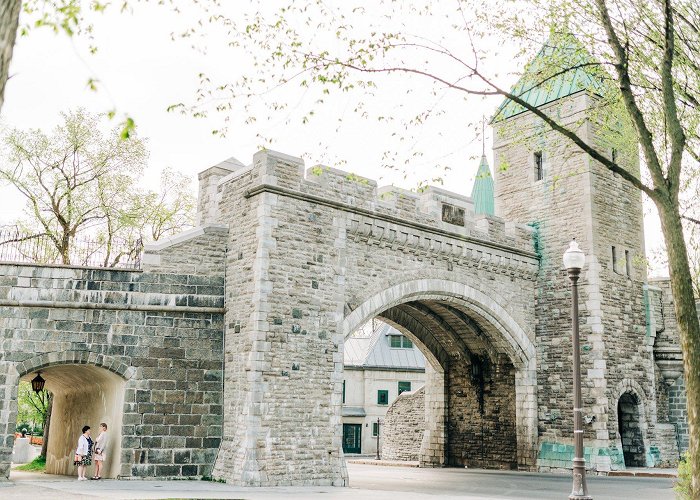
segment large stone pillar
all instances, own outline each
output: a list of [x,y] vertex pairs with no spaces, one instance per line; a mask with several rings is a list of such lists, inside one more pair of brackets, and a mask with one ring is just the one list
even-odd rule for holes
[[225,334],[224,435],[212,476],[234,484],[256,486],[301,485],[347,485],[347,478],[341,444],[341,411],[343,359],[343,337],[337,328],[343,317],[344,294],[342,262],[345,238],[344,219],[337,217],[332,208],[315,206],[302,199],[283,195],[280,190],[298,191],[302,185],[303,163],[300,159],[268,151],[255,154],[252,168],[244,170],[221,187],[221,222],[230,224],[225,288],[227,303]]

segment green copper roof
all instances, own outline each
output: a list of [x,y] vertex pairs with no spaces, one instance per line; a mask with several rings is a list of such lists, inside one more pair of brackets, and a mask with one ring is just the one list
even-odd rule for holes
[[471,196],[473,201],[475,214],[483,214],[494,215],[494,183],[486,156],[483,154],[474,183]]
[[[519,97],[532,106],[538,107],[585,90],[602,95],[603,87],[603,80],[600,67],[592,56],[576,38],[570,35],[555,34],[551,36],[536,56],[526,67],[519,81],[513,87],[509,93]],[[518,115],[526,111],[524,107],[506,98],[491,119],[491,123]]]

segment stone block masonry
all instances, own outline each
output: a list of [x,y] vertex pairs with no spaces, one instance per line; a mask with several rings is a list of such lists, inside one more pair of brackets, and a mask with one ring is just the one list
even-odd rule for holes
[[423,387],[416,391],[402,393],[392,404],[387,411],[384,424],[380,432],[381,454],[383,460],[416,461],[420,459],[421,446],[423,434],[426,424],[425,401],[425,388]]
[[[30,380],[39,369],[55,394],[57,408],[52,420],[52,435],[67,434],[67,441],[50,452],[50,466],[63,473],[74,473],[67,461],[82,426],[80,413],[94,415],[89,424],[96,430],[102,415],[110,415],[110,423],[121,419],[121,424],[109,428],[113,439],[109,460],[119,465],[114,474],[120,477],[210,477],[222,434],[223,276],[217,275],[137,272],[97,269],[1,264],[0,269],[0,395],[0,477],[8,478],[17,408],[17,385],[21,377]],[[95,410],[70,406],[76,391],[92,393],[94,397],[79,399],[97,404]],[[119,388],[120,407],[113,411],[99,403],[113,388]],[[120,381],[111,385],[100,382],[113,379]],[[68,423],[75,428],[61,428]]]
[[[523,113],[495,124],[494,156],[496,177],[496,213],[506,219],[537,227],[536,247],[541,259],[537,285],[536,328],[540,455],[539,468],[571,467],[567,456],[554,457],[552,453],[566,454],[572,444],[572,357],[570,307],[570,286],[561,262],[562,255],[572,237],[576,237],[587,257],[580,281],[580,305],[582,381],[583,402],[586,419],[584,438],[590,452],[588,464],[599,471],[620,468],[644,461],[650,466],[659,461],[651,451],[663,449],[667,455],[660,458],[663,463],[676,459],[669,443],[659,444],[668,434],[667,429],[657,429],[658,415],[668,413],[657,405],[668,396],[657,397],[659,368],[655,351],[656,325],[664,313],[650,302],[646,276],[641,193],[556,133],[542,126],[541,121],[531,113]],[[551,113],[599,150],[613,154],[588,112],[597,106],[596,97],[583,91],[541,107],[545,113]],[[634,154],[616,160],[628,170],[639,175],[639,160]],[[536,176],[535,158],[544,159],[542,172]],[[618,408],[625,408],[624,418],[619,418]]]
[[[341,410],[344,337],[374,316],[391,317],[417,341],[440,367],[438,393],[461,391],[462,383],[444,376],[456,355],[467,368],[471,365],[470,349],[497,365],[501,355],[511,365],[509,397],[514,410],[502,413],[511,442],[509,462],[532,469],[536,454],[535,353],[532,308],[537,261],[531,249],[532,229],[490,217],[471,217],[470,199],[432,188],[420,195],[392,188],[378,190],[373,181],[323,166],[305,170],[300,159],[269,150],[256,154],[251,165],[237,168],[219,180],[217,193],[208,197],[220,203],[217,211],[203,204],[202,213],[217,213],[212,222],[229,225],[226,264],[226,326],[223,442],[214,469],[214,477],[245,485],[347,485],[341,442]],[[436,463],[446,463],[446,427],[436,427],[424,435],[423,455]],[[444,397],[430,395],[432,409],[446,413]]]
[[[341,422],[344,338],[376,316],[390,323],[420,348],[427,360],[423,428],[415,431],[410,453],[423,466],[458,466],[544,470],[571,466],[571,397],[570,290],[559,259],[571,235],[577,234],[589,257],[581,279],[582,357],[587,466],[600,470],[625,468],[625,461],[650,465],[671,462],[679,447],[669,442],[682,415],[683,387],[678,383],[676,341],[663,287],[645,284],[644,270],[634,266],[634,256],[643,252],[640,218],[635,215],[623,229],[624,211],[640,208],[638,194],[609,180],[601,167],[547,136],[537,147],[549,148],[551,163],[541,180],[532,179],[531,151],[521,143],[499,135],[495,157],[505,157],[509,169],[497,169],[497,211],[507,218],[474,215],[471,199],[432,187],[418,194],[391,187],[378,189],[373,181],[320,165],[305,170],[301,159],[270,151],[259,151],[248,166],[232,160],[203,173],[198,215],[201,226],[144,250],[144,272],[0,264],[0,393],[0,473],[7,477],[17,408],[17,382],[42,369],[54,386],[71,426],[79,425],[70,403],[82,380],[91,380],[101,395],[116,387],[123,398],[94,398],[91,419],[110,414],[118,424],[120,477],[211,477],[240,485],[347,485]],[[420,424],[417,395],[408,396],[413,404],[396,406],[395,425]],[[590,97],[581,93],[564,107],[577,125]],[[401,423],[402,407],[413,417]],[[608,197],[624,201],[607,207]],[[68,444],[55,457],[71,453]],[[56,458],[55,471],[67,467]]]

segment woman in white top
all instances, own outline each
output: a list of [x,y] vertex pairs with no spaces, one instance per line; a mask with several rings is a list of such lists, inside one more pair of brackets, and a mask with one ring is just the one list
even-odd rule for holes
[[86,467],[92,463],[92,440],[90,436],[90,427],[86,425],[82,429],[83,434],[80,436],[74,459],[74,465],[78,466],[78,480],[86,480],[85,473]]
[[101,470],[103,466],[103,462],[105,459],[105,452],[107,448],[107,423],[100,423],[100,433],[96,441],[95,448],[95,453],[94,457],[95,463],[95,472],[92,478],[94,480],[101,480]]

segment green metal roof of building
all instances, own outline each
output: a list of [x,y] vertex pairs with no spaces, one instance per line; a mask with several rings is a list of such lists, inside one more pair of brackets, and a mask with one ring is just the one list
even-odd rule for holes
[[474,183],[471,196],[474,204],[474,210],[475,214],[484,214],[495,215],[494,204],[494,183],[486,156],[482,155],[481,161],[477,173]]
[[[521,98],[530,105],[538,107],[585,90],[602,95],[604,85],[600,67],[597,62],[581,43],[574,36],[561,34],[552,36],[528,65],[520,79],[512,88],[510,93]],[[506,98],[491,119],[491,123],[507,119],[525,112],[526,108]]]

